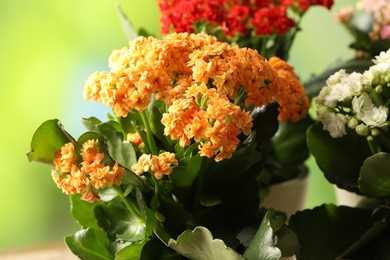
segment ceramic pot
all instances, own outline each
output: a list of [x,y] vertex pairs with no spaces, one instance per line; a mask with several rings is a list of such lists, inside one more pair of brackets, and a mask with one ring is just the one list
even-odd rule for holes
[[339,188],[336,185],[335,187],[335,192],[337,205],[354,207],[365,197],[355,193]]
[[298,177],[287,181],[271,185],[269,189],[269,193],[263,200],[260,206],[266,208],[271,208],[275,210],[285,212],[288,217],[294,214],[298,211],[303,210],[305,206],[305,200],[307,192],[308,185],[308,169],[304,169]]

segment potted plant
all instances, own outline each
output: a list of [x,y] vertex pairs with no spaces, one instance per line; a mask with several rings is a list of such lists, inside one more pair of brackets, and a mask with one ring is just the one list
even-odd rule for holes
[[[333,4],[332,0],[294,1],[235,1],[229,0],[207,1],[203,0],[189,1],[179,1],[159,0],[159,6],[161,14],[162,33],[177,32],[184,32],[205,33],[216,36],[220,40],[233,45],[255,49],[263,56],[267,58],[276,56],[284,60],[288,60],[290,50],[296,36],[301,29],[299,23],[312,6],[322,6],[330,10]],[[308,116],[298,122],[278,122],[278,133],[271,139],[270,148],[263,171],[258,177],[261,184],[262,205],[284,211],[291,215],[296,211],[304,208],[306,192],[306,183],[308,170],[304,164],[310,155],[306,143],[306,130],[314,121]]]
[[308,109],[308,100],[292,66],[277,57],[266,59],[254,50],[231,45],[206,34],[171,33],[161,39],[140,36],[130,42],[128,47],[113,51],[109,59],[109,70],[93,73],[86,82],[83,95],[85,99],[105,104],[113,110],[106,123],[94,117],[82,119],[87,131],[76,139],[66,131],[58,119],[46,120],[33,134],[28,160],[50,164],[52,168],[51,175],[58,187],[70,197],[72,215],[82,228],[64,239],[72,253],[83,259],[278,259],[282,256],[294,255],[297,249],[295,235],[285,224],[286,218],[283,213],[260,210],[259,182],[257,178],[267,157],[269,144],[278,127],[278,119],[296,121],[305,117]]
[[[356,51],[353,58],[343,62],[339,62],[336,66],[332,66],[321,74],[313,77],[305,84],[307,94],[311,98],[315,97],[326,83],[325,82],[331,75],[342,69],[348,73],[357,72],[362,73],[372,65],[372,59],[376,56],[390,48],[390,35],[389,31],[390,25],[390,21],[386,15],[389,11],[388,1],[358,1],[356,7],[348,6],[340,10],[334,17],[343,24],[346,29],[353,37],[353,41],[349,47]],[[334,176],[330,176],[326,171],[325,176],[331,183],[336,184],[336,196],[338,204],[355,206],[363,197],[354,192],[346,185],[335,183]]]
[[313,259],[315,255],[320,255],[325,259],[388,259],[390,252],[387,245],[390,241],[389,230],[389,206],[390,188],[389,184],[390,172],[389,135],[388,130],[389,124],[390,50],[379,54],[373,61],[372,65],[362,73],[354,72],[348,73],[344,70],[340,70],[329,77],[315,100],[317,108],[318,122],[310,127],[307,133],[308,145],[320,168],[330,182],[343,189],[362,195],[366,198],[357,207],[339,206],[329,204],[320,206],[297,213],[290,218],[289,227],[297,234],[301,249],[297,255],[299,259]]

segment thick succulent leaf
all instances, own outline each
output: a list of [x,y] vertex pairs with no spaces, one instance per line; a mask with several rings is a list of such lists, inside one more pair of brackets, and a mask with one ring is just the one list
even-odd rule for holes
[[202,165],[206,159],[197,154],[197,155],[191,157],[185,158],[184,159],[180,161],[180,165],[174,168],[173,172],[168,176],[171,180],[173,185],[180,188],[188,188],[192,186],[195,180],[199,174],[199,172],[202,168]]
[[124,241],[132,242],[136,242],[141,241],[146,237],[146,226],[145,222],[136,216],[131,215],[129,211],[118,202],[112,201],[110,203],[97,205],[94,209],[94,213],[98,221],[99,225],[106,231],[109,236],[110,240],[114,240],[118,238]]
[[[355,251],[359,246],[367,242],[365,236],[369,236],[370,229],[376,229],[375,223],[372,218],[372,211],[367,209],[359,208],[352,208],[344,206],[337,206],[330,204],[325,204],[313,209],[308,209],[297,213],[291,216],[289,221],[289,225],[297,234],[301,247],[298,257],[301,260],[305,260],[318,259],[319,255],[323,259],[333,259],[346,253],[350,252],[352,245]],[[360,244],[362,239],[364,243]]]
[[371,155],[371,153],[365,138],[352,134],[348,134],[340,138],[332,138],[327,131],[322,129],[322,124],[318,123],[309,127],[307,134],[307,142],[309,149],[315,158],[318,165],[323,172],[328,181],[342,188],[359,193],[358,184],[359,172],[364,160]]
[[98,132],[98,125],[102,123],[98,118],[94,117],[90,117],[88,118],[82,118],[81,121],[86,128],[90,131],[94,132]]
[[121,249],[117,252],[115,256],[115,260],[122,260],[137,259],[141,259],[142,250],[145,244],[145,242],[140,242],[142,243],[134,243]]
[[366,159],[363,164],[361,168],[359,182],[359,187],[362,192],[363,193],[370,196],[381,197],[385,197],[390,196],[390,154],[382,152],[374,155]]
[[65,241],[71,251],[81,259],[86,260],[111,260],[115,258],[111,254],[108,249],[108,240],[104,232],[91,228],[87,229],[83,229],[79,231],[72,235],[65,237]]
[[[373,259],[388,259],[383,257],[382,253],[380,248],[372,250],[371,249],[379,244],[380,242],[385,241],[389,242],[390,237],[381,236],[381,234],[387,227],[387,223],[383,220],[379,220],[374,222],[371,228],[370,228],[361,236],[359,240],[354,243],[340,255],[336,259],[344,259],[353,254],[359,255],[364,252],[371,252],[369,256]],[[385,254],[389,257],[390,250],[389,248]],[[384,248],[388,248],[387,244]],[[376,256],[375,255],[376,253],[380,253]]]
[[217,260],[222,259],[226,260],[245,259],[232,249],[226,246],[222,240],[218,239],[214,239],[211,233],[208,229],[204,227],[198,226],[193,230],[189,230],[182,233],[177,239],[178,240],[170,239],[168,242],[168,246],[172,248],[180,254],[190,259],[197,260]]
[[75,194],[77,195],[71,195],[69,196],[70,200],[70,205],[71,213],[74,219],[84,228],[93,228],[98,229],[99,227],[96,219],[94,213],[94,207],[97,203],[90,203],[86,201],[80,199],[81,195],[79,194]]
[[27,153],[28,161],[37,161],[42,163],[53,164],[53,160],[56,152],[60,150],[63,145],[69,142],[75,142],[73,138],[65,131],[62,125],[58,119],[52,119],[46,121],[40,125],[33,135],[31,142],[31,150]]
[[245,259],[258,260],[278,260],[282,255],[281,250],[276,246],[278,238],[276,237],[276,233],[283,225],[286,219],[282,217],[278,217],[276,213],[272,210],[268,210],[264,217],[260,226],[256,233],[254,238],[244,254]]

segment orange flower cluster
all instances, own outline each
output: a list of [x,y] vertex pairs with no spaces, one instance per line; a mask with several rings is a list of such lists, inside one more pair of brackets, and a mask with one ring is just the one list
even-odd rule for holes
[[54,161],[55,167],[51,173],[53,179],[59,188],[66,194],[82,194],[81,199],[92,203],[96,200],[100,199],[98,195],[94,190],[100,189],[117,184],[121,184],[120,179],[123,175],[125,169],[121,167],[116,162],[112,168],[103,164],[104,154],[99,152],[98,141],[92,140],[88,140],[83,145],[81,151],[82,163],[78,164],[74,146],[71,142],[64,145],[55,155]]
[[162,100],[169,106],[168,112],[163,115],[162,123],[165,127],[165,134],[170,136],[173,140],[178,140],[182,147],[188,146],[192,139],[200,143],[199,149],[202,156],[213,157],[218,161],[231,157],[239,142],[237,137],[241,132],[247,135],[251,132],[252,119],[245,107],[255,106],[259,107],[278,101],[280,108],[279,119],[296,121],[306,115],[309,103],[303,88],[293,70],[286,62],[276,58],[268,61],[255,50],[234,46],[218,41],[215,37],[204,34],[172,33],[159,40],[152,37],[140,37],[130,42],[129,47],[114,51],[109,60],[110,72],[97,72],[89,77],[84,88],[84,97],[111,107],[118,116],[125,116],[133,109],[142,111],[148,106],[154,93],[157,99]]
[[279,105],[279,115],[278,119],[282,121],[291,120],[289,121],[295,122],[305,117],[310,106],[310,103],[308,98],[305,94],[304,88],[300,82],[294,71],[294,67],[293,67],[283,60],[276,57],[270,57],[269,63],[273,69],[277,72],[279,77],[282,82],[282,88],[278,88],[276,94],[276,99]]
[[144,154],[140,156],[137,163],[132,166],[132,170],[138,175],[140,175],[145,172],[149,172],[153,173],[156,179],[161,179],[165,175],[169,175],[173,170],[172,165],[179,165],[174,153],[164,152],[158,155],[154,155]]
[[210,158],[215,156],[216,161],[231,157],[239,142],[238,136],[241,131],[248,136],[252,127],[252,118],[249,113],[241,110],[240,107],[231,103],[227,96],[220,93],[214,88],[208,89],[204,84],[200,86],[190,88],[186,93],[184,98],[175,100],[163,117],[161,121],[165,127],[164,131],[165,135],[169,135],[173,140],[179,140],[179,146],[184,147],[190,145],[192,137],[199,145],[199,152],[201,156],[205,156]]

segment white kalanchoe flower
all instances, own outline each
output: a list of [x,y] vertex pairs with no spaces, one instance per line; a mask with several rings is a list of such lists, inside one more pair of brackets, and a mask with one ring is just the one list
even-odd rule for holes
[[373,77],[378,77],[382,76],[387,73],[390,72],[390,63],[379,63],[370,67],[369,70],[372,73]]
[[353,72],[345,79],[346,81],[345,83],[349,85],[350,91],[351,96],[359,95],[363,90],[362,78],[362,74],[361,73]]
[[374,60],[373,58],[373,63],[375,64],[384,63],[388,63],[389,65],[390,61],[390,49],[385,52],[383,50],[377,57],[376,55]]
[[316,114],[318,119],[321,120],[326,116],[324,115],[330,112],[328,107],[320,104],[317,104],[316,110]]
[[338,102],[343,101],[361,93],[363,89],[363,86],[361,82],[362,74],[354,72],[348,75],[343,69],[337,72],[328,78],[326,82],[327,86],[322,89],[319,94],[316,101],[318,103],[323,104],[331,108],[336,106]]
[[367,126],[384,128],[383,127],[387,126],[388,108],[383,106],[378,107],[374,106],[371,97],[366,93],[362,93],[362,95],[355,97],[352,101],[352,106],[353,110],[361,121]]
[[343,136],[346,135],[346,127],[345,127],[348,120],[346,116],[340,113],[336,114],[332,112],[328,112],[328,113],[323,114],[323,129],[328,131],[333,138],[338,138]]
[[325,104],[326,100],[326,98],[329,94],[331,90],[331,88],[327,86],[323,86],[321,90],[318,95],[315,99],[315,103],[318,105],[322,105],[328,107],[332,107],[332,108],[336,106],[337,102],[337,101],[332,102]]
[[[373,72],[369,70],[366,70],[362,75],[361,79],[361,83],[365,86],[369,86],[369,88],[371,88],[371,84],[373,80],[374,76]],[[372,89],[365,89],[366,91],[370,91]]]
[[340,70],[336,72],[330,76],[328,78],[326,81],[326,85],[331,86],[329,85],[334,85],[343,81],[341,80],[348,76],[345,69],[340,69]]
[[376,56],[376,58],[372,60],[374,64],[367,70],[363,73],[362,81],[363,85],[367,86],[371,84],[383,84],[386,77],[386,75],[390,75],[390,50],[386,51],[388,52],[381,52],[379,56]]

